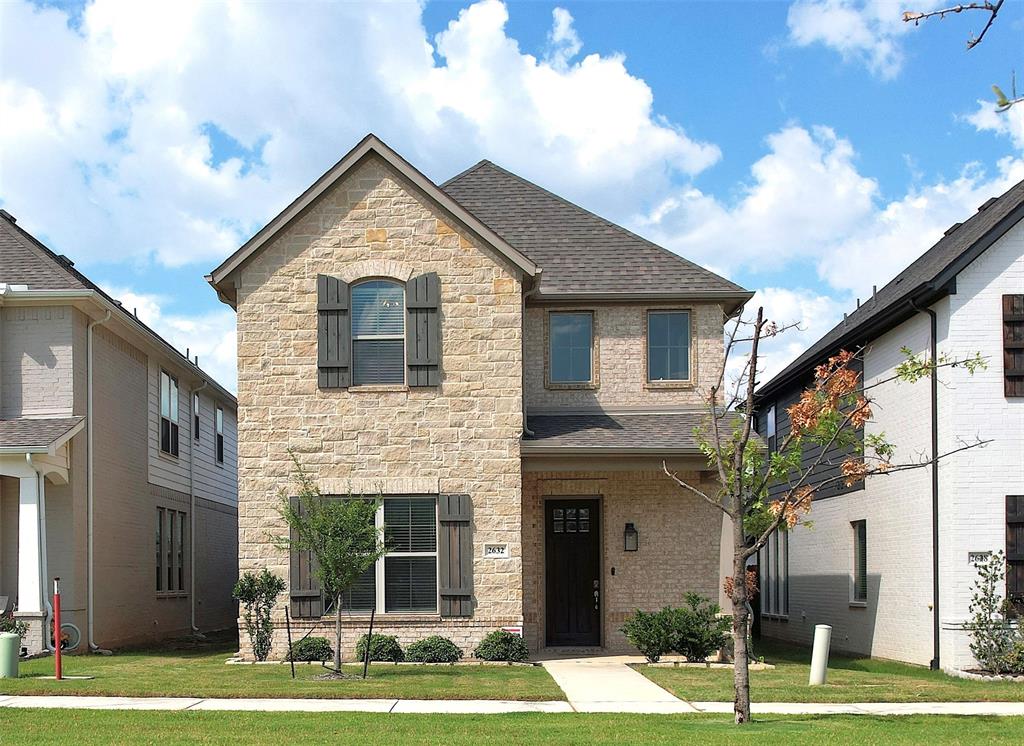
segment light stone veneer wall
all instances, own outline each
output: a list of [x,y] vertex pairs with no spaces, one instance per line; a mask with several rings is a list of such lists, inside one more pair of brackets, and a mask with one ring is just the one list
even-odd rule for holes
[[[716,381],[723,361],[723,311],[720,304],[642,304],[632,305],[588,304],[552,307],[528,307],[526,321],[526,395],[528,411],[563,408],[580,409],[603,409],[657,407],[699,407],[703,405],[700,393]],[[589,310],[594,312],[596,384],[594,388],[546,388],[545,377],[547,336],[545,330],[548,310]],[[691,381],[684,384],[648,384],[646,368],[646,338],[647,310],[689,310],[691,314]]]
[[[447,634],[468,650],[491,628],[522,623],[522,578],[519,438],[522,426],[521,385],[521,284],[505,260],[459,229],[439,209],[374,155],[322,195],[307,211],[241,269],[238,286],[239,468],[239,571],[267,568],[288,579],[288,554],[271,540],[287,532],[277,511],[280,491],[291,485],[293,467],[286,449],[292,448],[305,469],[329,492],[351,480],[373,484],[386,493],[404,493],[410,480],[430,491],[471,494],[473,506],[474,580],[475,611],[472,619],[441,619],[435,615],[377,616],[377,628],[407,641],[431,634]],[[436,271],[441,285],[442,385],[434,388],[387,387],[321,390],[317,386],[316,275],[322,272],[352,280],[355,268],[363,276],[396,276],[401,279]],[[511,559],[482,560],[484,542],[508,543]],[[281,657],[285,649],[283,605],[275,613],[277,632],[272,656]],[[353,630],[364,628],[362,620],[349,622]],[[324,620],[325,634],[333,629],[331,620]],[[347,635],[346,650],[354,643],[354,635]],[[243,654],[249,642],[242,631]]]
[[[545,647],[545,546],[544,503],[546,498],[594,496],[601,498],[602,596],[602,646],[612,653],[636,653],[619,629],[625,620],[638,609],[653,610],[669,605],[681,606],[686,592],[693,591],[718,602],[721,577],[719,559],[722,513],[694,496],[687,495],[661,472],[655,470],[608,472],[525,472],[523,478],[524,634],[532,651]],[[639,552],[625,552],[623,534],[626,522],[634,523],[639,532]],[[713,484],[694,472],[683,472],[680,477],[713,491]]]

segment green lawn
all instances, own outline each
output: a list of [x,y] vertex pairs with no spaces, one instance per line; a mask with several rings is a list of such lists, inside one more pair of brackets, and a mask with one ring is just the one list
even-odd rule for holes
[[[777,667],[773,670],[751,672],[752,699],[763,702],[825,702],[830,703],[865,702],[982,701],[1024,701],[1024,684],[1012,682],[985,682],[960,679],[920,667],[869,659],[831,656],[826,686],[807,687],[810,650],[765,641],[755,644],[755,653]],[[712,670],[639,666],[639,670],[652,680],[681,698],[693,701],[727,701],[732,699],[732,669]]]
[[[421,666],[371,663],[369,679],[315,680],[325,670],[317,664],[297,664],[294,682],[287,665],[226,665],[224,661],[232,655],[232,647],[221,646],[206,650],[133,652],[106,656],[65,656],[64,675],[91,675],[93,680],[56,682],[31,677],[53,674],[53,658],[45,658],[22,662],[20,679],[0,679],[0,694],[45,694],[135,696],[363,698],[564,700],[564,694],[542,667],[510,666]],[[345,669],[354,674],[362,672],[359,665]]]
[[864,716],[770,717],[743,727],[733,726],[727,717],[578,714],[451,715],[407,715],[344,713],[319,714],[295,713],[169,712],[2,709],[3,739],[12,744],[47,744],[66,739],[80,745],[117,743],[150,744],[200,743],[207,744],[276,744],[311,741],[367,744],[477,744],[490,742],[510,744],[606,744],[643,743],[762,744],[770,743],[801,744],[956,744],[1019,743],[1024,727],[1023,718],[920,716],[877,718]]

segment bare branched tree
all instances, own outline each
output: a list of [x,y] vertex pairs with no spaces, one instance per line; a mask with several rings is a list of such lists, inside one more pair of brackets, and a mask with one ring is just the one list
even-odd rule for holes
[[966,45],[968,50],[973,48],[979,44],[993,24],[1004,1],[998,0],[994,3],[985,0],[985,2],[960,4],[942,9],[923,12],[907,11],[903,12],[903,21],[919,25],[921,21],[935,17],[942,19],[951,14],[959,14],[966,11],[981,11],[989,13],[988,20],[980,34],[969,38]]
[[[964,359],[941,357],[935,361],[904,348],[905,359],[891,376],[865,384],[855,366],[865,350],[841,351],[816,368],[814,382],[787,411],[791,429],[770,452],[754,433],[755,394],[763,341],[790,329],[765,319],[761,308],[753,320],[738,317],[727,333],[725,343],[726,363],[713,386],[701,392],[706,408],[705,423],[695,431],[701,450],[719,479],[715,491],[691,482],[663,463],[665,473],[683,490],[722,511],[732,524],[733,557],[732,578],[746,578],[748,560],[760,550],[774,532],[794,529],[809,511],[816,495],[842,483],[851,486],[869,478],[922,468],[954,454],[987,443],[979,438],[963,441],[946,453],[924,455],[902,461],[896,460],[896,447],[881,433],[864,434],[864,426],[872,420],[873,390],[892,382],[914,383],[944,367],[965,367],[970,373],[986,364],[979,355]],[[734,654],[734,713],[737,724],[750,721],[750,695],[748,638],[751,619],[748,582],[732,582],[731,590]],[[726,382],[726,368],[730,355],[741,355],[749,346],[735,381]]]

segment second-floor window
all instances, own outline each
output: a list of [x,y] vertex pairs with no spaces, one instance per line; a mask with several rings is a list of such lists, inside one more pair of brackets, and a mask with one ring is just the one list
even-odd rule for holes
[[198,393],[193,393],[193,439],[198,442],[200,438],[200,398]]
[[552,384],[586,384],[591,382],[593,378],[592,354],[593,348],[593,314],[588,311],[583,312],[552,312],[549,316],[549,379]]
[[690,314],[686,311],[649,311],[648,316],[647,354],[648,358],[648,382],[678,382],[690,380]]
[[175,457],[179,456],[178,431],[178,383],[176,379],[165,371],[161,370],[160,375],[160,450],[164,453]]
[[769,452],[775,453],[777,444],[776,437],[776,429],[777,425],[776,414],[776,407],[773,403],[769,408],[766,414],[765,431],[765,438]]
[[405,383],[405,313],[404,290],[398,283],[382,280],[372,280],[353,286],[351,293],[351,322],[353,366],[352,385],[384,385]]
[[215,419],[215,437],[216,461],[222,464],[224,461],[224,416],[223,409],[219,404],[216,408]]

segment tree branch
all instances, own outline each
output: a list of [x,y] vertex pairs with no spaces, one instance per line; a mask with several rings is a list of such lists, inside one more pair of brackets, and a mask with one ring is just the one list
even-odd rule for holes
[[665,474],[674,481],[682,488],[700,497],[708,503],[716,507],[731,517],[735,515],[727,508],[720,501],[710,497],[703,491],[693,486],[681,479],[674,473],[669,470],[667,466],[667,462],[663,461],[663,469]]
[[990,13],[987,23],[977,37],[971,37],[967,43],[967,50],[972,49],[980,43],[995,20],[1004,0],[998,0],[994,3],[985,0],[984,2],[976,2],[966,3],[926,12],[905,11],[902,17],[904,22],[913,23],[916,27],[922,21],[936,16],[941,19],[950,14],[959,14],[965,11],[977,10]]

